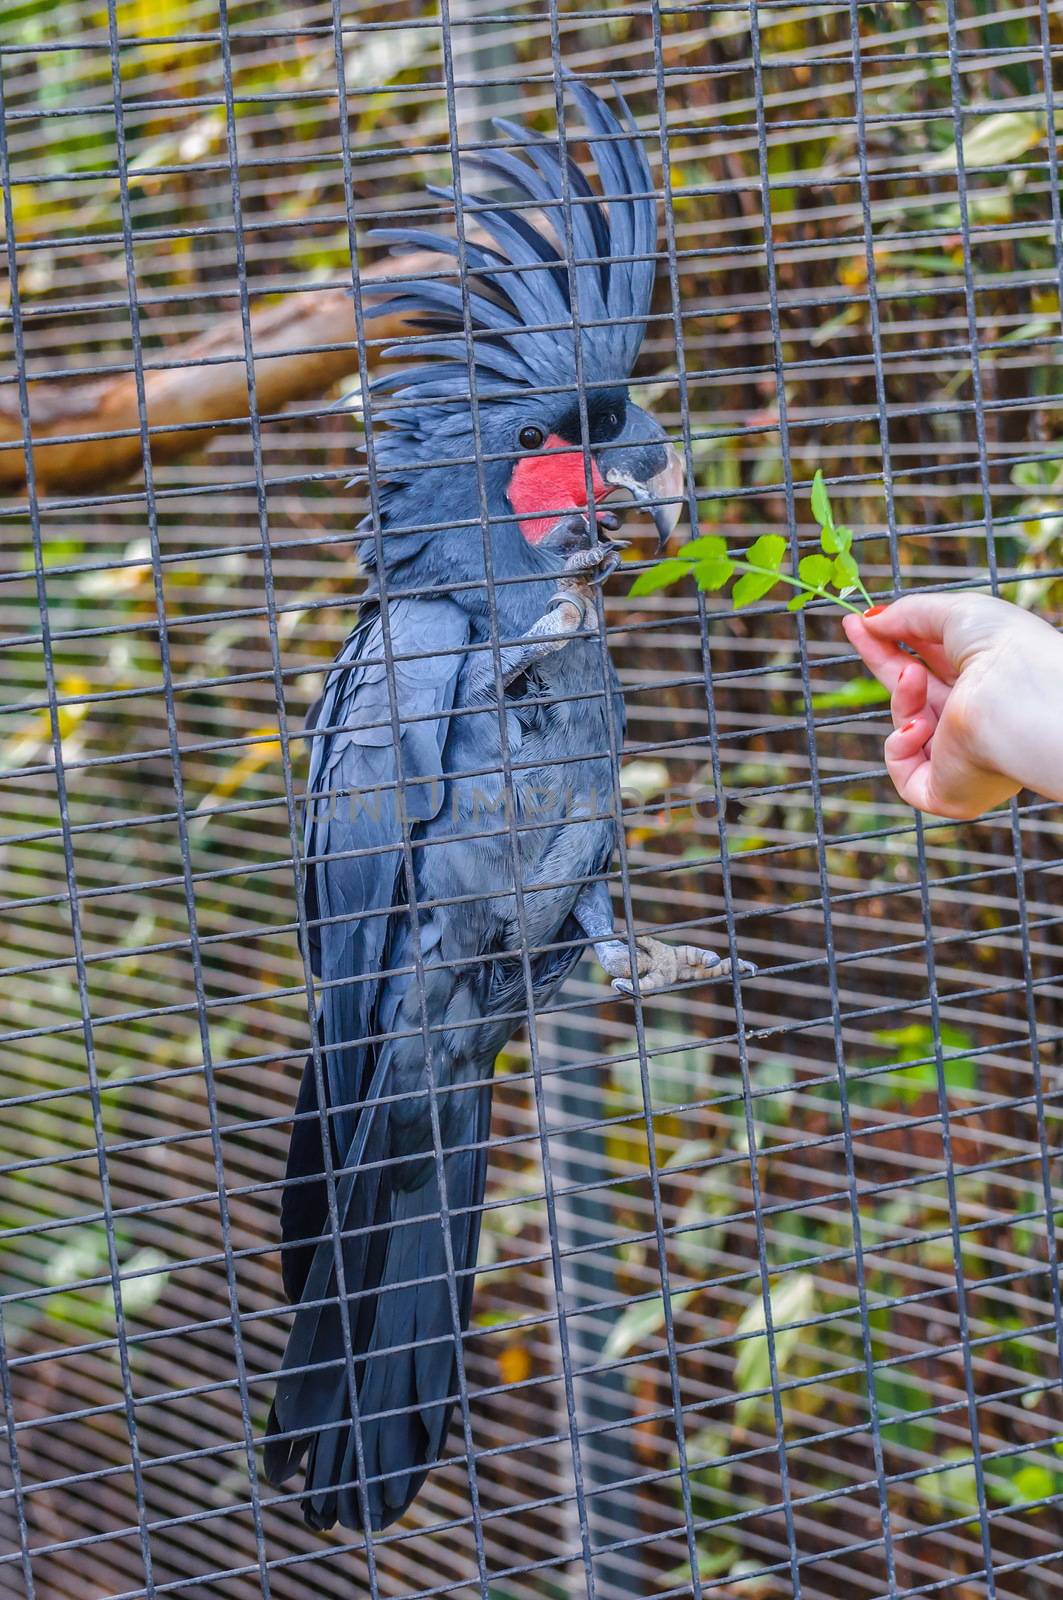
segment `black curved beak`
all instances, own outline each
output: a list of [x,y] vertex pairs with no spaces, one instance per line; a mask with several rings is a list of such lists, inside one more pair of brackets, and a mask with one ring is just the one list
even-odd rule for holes
[[635,501],[649,510],[657,528],[659,550],[664,548],[681,515],[684,500],[685,476],[682,460],[657,424],[646,412],[629,404],[624,429],[617,439],[597,446],[596,453],[600,472],[607,483],[627,489]]

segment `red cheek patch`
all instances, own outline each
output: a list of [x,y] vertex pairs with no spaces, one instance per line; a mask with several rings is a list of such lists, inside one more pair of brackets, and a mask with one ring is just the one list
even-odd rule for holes
[[[516,464],[509,483],[508,496],[524,537],[536,544],[558,523],[568,510],[585,507],[587,503],[587,482],[584,456],[582,450],[573,450],[558,435],[549,435],[543,447],[547,453],[525,456]],[[591,483],[595,500],[606,497],[611,488],[600,475],[597,463],[591,458]]]

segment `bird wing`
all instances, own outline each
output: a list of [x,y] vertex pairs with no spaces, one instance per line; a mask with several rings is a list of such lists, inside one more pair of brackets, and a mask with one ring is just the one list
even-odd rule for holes
[[[367,1042],[377,1031],[378,1002],[392,936],[404,911],[401,796],[412,833],[438,812],[443,800],[442,754],[469,629],[466,615],[452,601],[407,599],[389,605],[388,640],[394,666],[389,690],[383,618],[377,605],[369,608],[330,670],[325,689],[308,720],[311,742],[305,829],[307,942],[311,966],[318,983],[318,1035],[334,1153],[340,1158],[355,1147],[361,1104],[369,1098],[374,1052]],[[299,1301],[327,1211],[314,1056],[307,1060],[296,1108],[281,1206],[284,1283],[290,1301]]]
[[[320,986],[320,1023],[330,1104],[340,1106],[364,1089],[365,1038],[371,1034],[393,918],[406,916],[402,866],[402,812],[412,831],[438,814],[444,799],[442,756],[469,631],[467,615],[452,601],[409,599],[391,603],[387,613],[393,689],[389,685],[383,618],[376,606],[352,636],[334,665],[315,720],[306,823],[306,905],[312,966]],[[354,1132],[355,1111],[338,1114],[334,1129],[337,1148],[346,1149]]]

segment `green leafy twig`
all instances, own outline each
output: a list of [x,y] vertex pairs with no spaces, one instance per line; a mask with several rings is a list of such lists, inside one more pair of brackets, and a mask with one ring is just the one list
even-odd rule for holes
[[820,527],[820,551],[801,558],[796,576],[781,569],[789,548],[787,538],[773,534],[762,535],[743,556],[732,556],[723,536],[709,535],[691,541],[677,553],[637,576],[630,592],[636,597],[664,589],[692,574],[699,589],[705,592],[721,591],[734,575],[739,575],[730,596],[736,610],[762,599],[780,582],[796,591],[788,603],[788,609],[796,612],[818,597],[859,615],[865,607],[852,604],[847,597],[858,592],[866,605],[872,604],[852,551],[853,530],[835,522],[822,472],[817,469],[812,484],[811,510]]

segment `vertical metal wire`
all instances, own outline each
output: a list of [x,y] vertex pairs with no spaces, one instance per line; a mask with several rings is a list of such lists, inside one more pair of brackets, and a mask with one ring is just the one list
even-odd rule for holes
[[[269,524],[248,287],[231,44],[227,0],[218,0],[227,148],[244,367],[248,396],[248,411],[272,679],[282,759],[286,820],[303,966],[303,983],[316,1087],[323,1162],[349,1401],[357,1456],[361,1454],[355,1362],[342,1255],[342,1225],[338,1214],[325,1089],[305,905],[305,876],[302,865],[290,741],[286,713]],[[371,1596],[378,1600],[379,1591],[364,1471],[360,1471],[358,1489],[364,1530],[364,1545]]]
[[270,1583],[240,1309],[233,1253],[231,1219],[222,1146],[188,826],[174,690],[156,497],[144,378],[141,313],[137,283],[121,75],[121,47],[116,0],[107,0],[108,34],[124,263],[149,542],[171,780],[175,802],[184,897],[214,1173],[215,1177],[244,1450],[250,1492],[259,1583],[263,1600],[270,1600]]
[[[859,1191],[854,1148],[836,954],[812,692],[807,654],[807,630],[803,616],[799,616],[799,655],[812,802],[814,810],[817,860],[822,901],[826,959],[831,1001],[832,1027],[848,1188],[867,1400],[888,1593],[894,1597],[898,1591],[875,1373]],[[883,475],[887,488],[887,510],[893,548],[893,495],[888,413],[883,366],[867,155],[867,122],[864,102],[860,23],[856,0],[850,0],[849,16],[865,262]],[[791,558],[796,573],[799,553],[795,543]]]
[[[624,915],[623,937],[626,941],[631,975],[633,1008],[657,1261],[660,1278],[672,1413],[675,1427],[682,1503],[695,1600],[701,1600],[701,1584],[692,1507],[667,1245],[663,1219],[653,1106],[638,963],[630,873],[623,822],[623,801],[620,776],[620,755],[610,697],[609,677],[610,667],[606,642],[604,600],[599,590],[596,599],[598,645],[603,697],[607,707],[605,720],[615,813],[618,819],[617,844]],[[553,60],[555,110],[561,159],[561,219],[573,329],[573,343],[587,501],[593,534],[594,503],[590,449],[591,436],[583,358],[577,260],[573,226],[559,17],[557,0],[550,0],[551,47]]]
[[[592,1562],[562,1265],[558,1248],[555,1193],[541,1065],[536,1034],[536,1013],[515,807],[505,809],[514,890],[538,1136],[543,1171],[548,1234],[566,1410],[583,1564],[589,1600],[596,1596],[596,1581]],[[514,793],[514,776],[506,709],[498,618],[497,590],[490,539],[490,518],[483,461],[472,312],[469,298],[468,265],[459,132],[457,126],[453,62],[449,35],[450,17],[448,0],[440,0],[448,124],[448,144],[452,173],[465,357],[468,378],[480,525],[489,613],[492,620],[489,639],[499,733],[500,756],[506,794]]]
[[[365,376],[364,309],[357,257],[346,88],[339,0],[333,0],[333,22],[341,114],[345,201],[358,334],[362,358],[359,363],[360,398],[364,420],[374,542],[380,586],[380,614],[392,739],[396,757],[395,800],[400,826],[412,951],[418,995],[419,1019],[429,1103],[433,1162],[440,1198],[440,1223],[446,1268],[448,1306],[454,1340],[456,1376],[471,1506],[478,1585],[483,1600],[488,1600],[488,1579],[483,1539],[475,1449],[470,1408],[447,1185],[447,1179],[432,1038],[432,1022],[428,1008],[413,846],[401,760],[402,710],[398,703],[379,489],[373,437],[373,418],[370,388]],[[441,15],[445,50],[448,25]]]
[[5,1438],[21,1567],[26,1600],[36,1600],[36,1588],[31,1559],[29,1526],[26,1511],[22,1471],[16,1429],[16,1413],[8,1357],[3,1308],[0,1304],[0,1396],[3,1402]]
[[[377,1560],[370,1528],[370,1506],[345,1267],[343,1258],[342,1225],[339,1219],[325,1072],[314,1006],[310,1006],[314,1073],[319,1135],[325,1175],[337,1298],[345,1360],[357,1479],[356,1494],[363,1523],[368,1576],[374,1600],[379,1593]],[[364,376],[366,344],[352,204],[350,137],[342,24],[339,0],[333,0],[331,11],[334,62],[336,77],[347,233],[359,359],[359,379],[363,389],[363,406],[369,408]],[[370,414],[365,409],[367,474],[377,546],[381,539],[378,492]],[[301,873],[298,888],[301,923],[300,938],[308,997],[314,992],[305,913],[305,875]],[[393,660],[389,672],[389,709],[394,723]],[[404,823],[403,786],[397,785],[396,804]],[[384,619],[382,625],[385,652],[390,652],[390,632]]]
[[[691,538],[698,538],[700,513],[690,420],[689,388],[675,226],[670,137],[668,126],[660,0],[652,0],[651,9],[654,74],[664,209],[666,260],[672,329],[675,342],[677,386]],[[721,826],[720,858],[732,975],[732,982],[747,1121],[747,1141],[757,1210],[756,1143],[751,1114],[743,1003],[737,965],[739,958],[734,926],[727,847]],[[717,815],[722,820],[726,813],[714,731],[715,713],[708,615],[704,595],[698,590],[697,607]],[[702,1592],[699,1556],[697,1550],[683,1425],[679,1421],[680,1461],[693,1585],[696,1597]],[[767,1289],[766,1254],[760,1255],[761,1289],[770,1323],[770,1296]],[[770,1359],[774,1361],[773,1328],[768,1334]],[[674,1371],[674,1333],[668,1355]],[[660,1217],[658,1197],[655,1191],[655,1222]],[[779,1457],[784,1465],[784,1450]]]
[[[962,1256],[952,1143],[951,1115],[941,1038],[940,999],[937,991],[932,912],[926,866],[925,839],[920,818],[918,840],[922,908],[927,940],[927,956],[939,1106],[945,1162],[959,1328],[963,1347],[963,1366],[987,1596],[987,1600],[996,1600],[996,1583],[989,1513],[970,1340],[966,1283]],[[956,156],[957,199],[959,204],[965,308],[978,462],[978,472],[990,583],[994,593],[1000,592],[985,422],[985,397],[982,379],[966,165],[964,149],[963,92],[958,52],[959,46],[956,0],[946,0],[947,35],[949,46],[950,101]],[[1015,802],[1011,802],[1013,847],[1020,855],[1015,871],[1017,888],[1021,879],[1021,844]],[[1024,960],[1027,1001],[1032,1002],[1031,974],[1028,961]],[[1052,1204],[1046,1199],[1046,1228],[1051,1228]]]
[[[773,359],[775,399],[783,467],[787,526],[792,529],[796,522],[794,486],[790,446],[787,397],[773,231],[763,67],[757,0],[749,0],[750,39],[756,109],[757,144],[761,186],[761,208]],[[762,1293],[776,1439],[790,1559],[790,1573],[795,1600],[799,1600],[802,1590],[785,1443],[785,1425],[780,1388],[766,1250],[762,1253],[758,1237]],[[750,1153],[751,1182],[756,1182],[757,1150],[756,1132],[748,1097],[749,1089],[744,1085],[747,1104],[747,1129]],[[805,645],[804,633],[799,636],[803,656]],[[759,1195],[755,1190],[754,1206],[760,1205]],[[744,1079],[748,1080],[748,1068],[744,1067]]]
[[75,851],[71,823],[56,680],[40,509],[37,491],[21,303],[3,74],[0,69],[0,185],[3,191],[5,231],[10,290],[10,307],[32,543],[35,593],[40,622],[49,730],[63,847],[66,894],[74,956],[81,1028],[106,1238],[109,1284],[114,1310],[124,1418],[129,1442],[139,1540],[147,1600],[154,1600],[155,1588],[139,1435],[121,1285],[121,1279],[89,988],[82,933]]
[[[1030,934],[1022,830],[1017,799],[1011,801],[1009,811],[1015,873],[1016,901],[1020,934],[1026,1013],[1034,1091],[1034,1109],[1039,1152],[1041,1185],[1045,1209],[1045,1244],[1046,1266],[1055,1321],[1057,1368],[1059,1380],[1063,1385],[1063,1293],[1060,1286],[1058,1240],[1045,1108],[1042,1055]],[[1047,0],[1040,0],[1041,58],[1045,99],[1050,201],[1052,216],[1060,330],[1063,335],[1063,206],[1060,199],[1060,179],[1051,50]],[[996,537],[992,529],[992,506],[982,502],[991,539]]]

